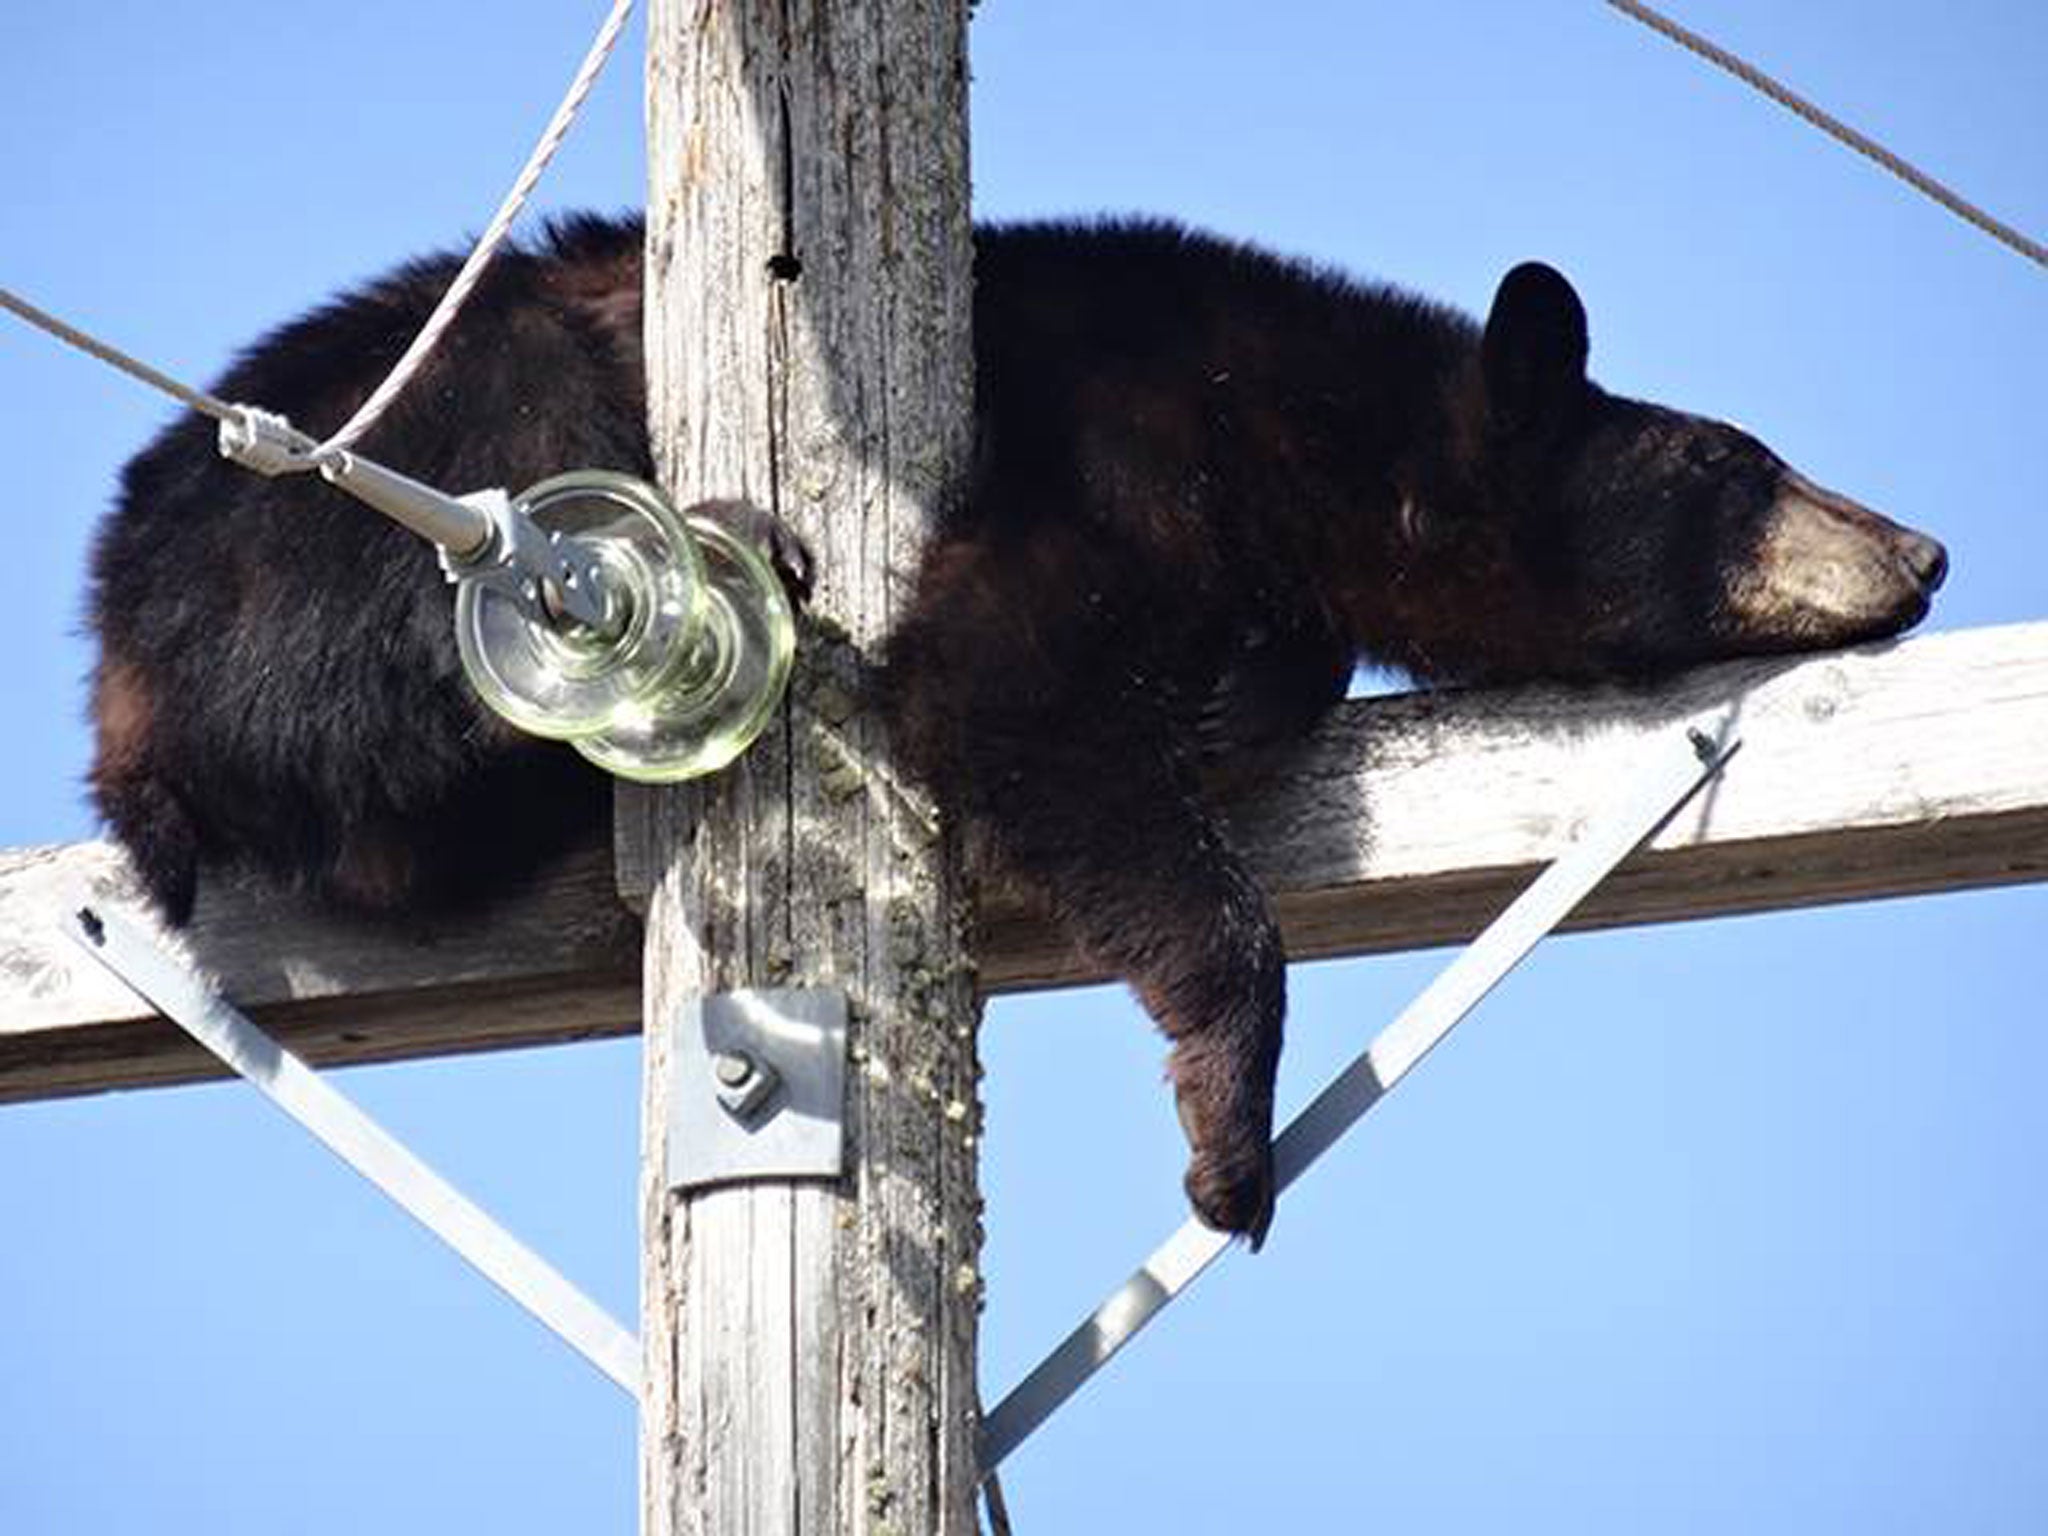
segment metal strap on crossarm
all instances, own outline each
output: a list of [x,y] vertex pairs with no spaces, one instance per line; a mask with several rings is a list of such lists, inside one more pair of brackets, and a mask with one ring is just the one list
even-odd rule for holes
[[640,1383],[640,1351],[636,1337],[317,1074],[126,919],[106,909],[81,909],[63,924],[68,937],[306,1128],[309,1132],[637,1400]]
[[[1738,744],[1731,734],[1694,729],[1674,733],[1631,800],[1594,824],[1571,850],[1547,868],[1503,913],[1448,965],[1391,1025],[1293,1120],[1275,1141],[1276,1182],[1283,1191],[1365,1114],[1632,851],[1657,832],[1723,766]],[[985,1477],[1223,1252],[1231,1239],[1190,1219],[985,1417],[981,1464]]]

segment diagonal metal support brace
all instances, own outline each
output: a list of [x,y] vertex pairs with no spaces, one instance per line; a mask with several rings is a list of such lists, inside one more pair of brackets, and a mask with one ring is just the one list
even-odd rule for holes
[[316,1073],[181,963],[159,949],[140,928],[106,909],[81,908],[61,925],[75,943],[244,1078],[636,1400],[640,1390],[640,1348],[635,1336]]
[[[1276,1187],[1283,1191],[1365,1114],[1467,1014],[1628,855],[1662,828],[1725,763],[1740,743],[1726,727],[1675,732],[1629,802],[1594,824],[1574,847],[1541,873],[1275,1140]],[[983,1419],[981,1458],[984,1478],[1221,1254],[1231,1239],[1190,1218]]]

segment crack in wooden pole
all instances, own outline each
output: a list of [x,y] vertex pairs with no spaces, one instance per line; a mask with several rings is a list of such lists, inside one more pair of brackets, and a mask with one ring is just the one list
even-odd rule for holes
[[[878,725],[860,708],[865,668],[906,585],[929,516],[965,461],[971,394],[963,4],[950,0],[788,7],[779,0],[661,0],[649,21],[648,375],[657,468],[677,502],[738,495],[775,509],[812,550],[818,580],[788,705],[764,737],[731,772],[696,788],[628,793],[619,821],[641,846],[620,848],[622,868],[651,870],[646,951],[643,1531],[676,1532],[969,1533],[973,1528],[976,1315],[979,1309],[975,996],[952,848],[898,791]],[[849,1170],[840,1182],[745,1182],[678,1196],[663,1176],[672,1070],[668,1025],[685,995],[769,984],[839,987],[850,999]]]

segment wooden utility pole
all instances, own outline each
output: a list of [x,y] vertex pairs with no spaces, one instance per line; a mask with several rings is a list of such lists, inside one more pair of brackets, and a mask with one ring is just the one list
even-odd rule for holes
[[[907,589],[932,509],[965,464],[972,402],[964,0],[657,0],[649,19],[648,377],[657,469],[677,503],[736,496],[775,510],[815,555],[816,589],[787,708],[737,768],[705,787],[630,796],[621,803],[621,870],[647,869],[643,1513],[648,1532],[967,1533],[974,1529],[976,1316],[979,1309],[975,994],[948,840],[891,770],[886,742],[861,706],[863,670]],[[846,1172],[839,1182],[745,1182],[677,1196],[665,1180],[669,1100],[679,1089],[670,1028],[686,997],[765,985],[838,987],[850,1001]]]

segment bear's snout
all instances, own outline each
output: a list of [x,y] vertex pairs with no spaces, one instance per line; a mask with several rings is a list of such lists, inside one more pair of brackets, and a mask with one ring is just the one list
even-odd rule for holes
[[1933,593],[1947,576],[1948,554],[1940,542],[1788,470],[1761,527],[1755,559],[1729,594],[1730,606],[1744,630],[1753,640],[1789,646],[1829,646],[1885,637],[1910,627],[1926,615]]

